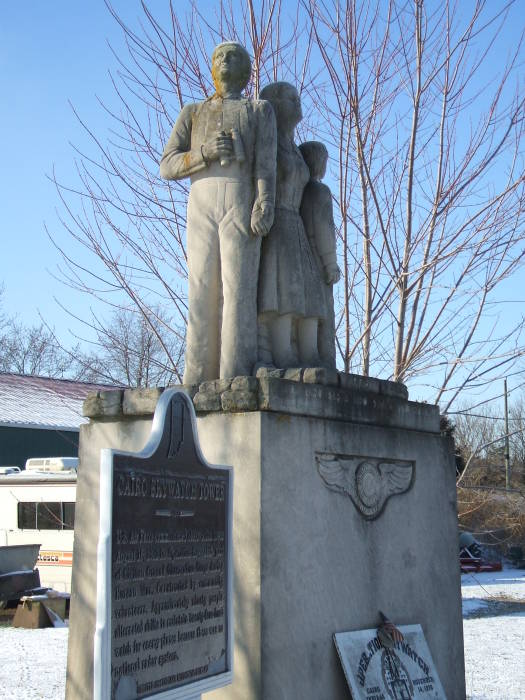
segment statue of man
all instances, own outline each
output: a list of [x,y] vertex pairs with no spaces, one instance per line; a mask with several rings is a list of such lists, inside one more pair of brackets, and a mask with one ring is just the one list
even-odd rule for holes
[[246,50],[239,43],[228,42],[217,45],[212,56],[212,76],[217,93],[203,102],[185,105],[178,118],[164,151],[160,165],[161,178],[173,179],[191,178],[187,217],[187,250],[189,277],[189,301],[184,380],[184,384],[197,384],[203,381],[251,374],[257,361],[257,292],[261,239],[271,228],[274,216],[276,165],[276,128],[274,114],[270,104],[263,100],[249,100],[240,96],[251,75],[251,60]]

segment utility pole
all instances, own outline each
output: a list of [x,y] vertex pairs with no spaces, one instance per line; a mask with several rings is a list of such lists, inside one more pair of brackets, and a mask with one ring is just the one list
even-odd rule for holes
[[510,479],[511,481],[510,465],[509,433],[508,414],[507,377],[504,380],[504,407],[505,439],[505,450],[504,454],[505,466],[506,488],[507,490],[510,489]]

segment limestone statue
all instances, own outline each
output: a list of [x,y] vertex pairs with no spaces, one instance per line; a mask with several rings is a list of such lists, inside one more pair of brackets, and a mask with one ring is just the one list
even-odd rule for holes
[[324,303],[324,319],[320,325],[318,336],[318,346],[321,364],[326,367],[336,369],[335,337],[335,320],[333,290],[333,285],[339,281],[341,275],[337,262],[335,230],[331,192],[327,185],[321,182],[326,172],[328,153],[323,143],[315,141],[309,141],[299,145],[299,149],[310,171],[310,180],[305,187],[300,210],[307,236],[323,281],[321,291]]
[[277,82],[264,87],[259,96],[270,102],[275,112],[278,136],[277,159],[277,180],[274,224],[262,244],[258,302],[260,331],[259,361],[261,365],[268,364],[283,368],[304,366],[315,367],[320,365],[317,340],[319,320],[324,316],[324,304],[320,289],[322,284],[318,267],[308,240],[300,214],[300,208],[304,188],[310,178],[309,170],[294,140],[295,128],[302,118],[300,98],[294,86],[285,82]]
[[276,167],[276,126],[272,106],[263,100],[248,100],[241,96],[251,74],[251,61],[247,52],[239,43],[228,42],[217,45],[212,56],[212,73],[216,94],[203,102],[185,105],[177,120],[163,154],[160,166],[161,177],[168,179],[191,178],[187,217],[187,248],[189,279],[188,289],[189,303],[184,380],[184,384],[197,384],[206,380],[251,374],[257,361],[257,283],[259,272],[261,239],[271,228],[274,217]]

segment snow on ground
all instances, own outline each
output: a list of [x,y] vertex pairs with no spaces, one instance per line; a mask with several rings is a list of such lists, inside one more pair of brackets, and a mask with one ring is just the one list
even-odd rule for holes
[[[468,617],[464,622],[465,657],[467,699],[472,700],[523,700],[525,696],[525,612],[506,614],[499,602],[503,599],[516,603],[525,600],[525,571],[507,569],[496,573],[466,574],[462,576],[463,615]],[[6,700],[61,700],[64,696],[68,629],[56,629],[28,630],[0,627],[0,696]],[[474,613],[480,617],[469,617]]]
[[[485,610],[489,607],[489,602],[495,598],[513,601],[525,600],[525,570],[505,569],[500,572],[488,572],[462,575],[462,604],[464,616]],[[523,697],[525,698],[525,691]]]
[[[481,617],[464,619],[464,639],[467,698],[471,700],[523,700],[525,696],[525,612],[509,614],[496,614],[495,607],[503,600],[513,603],[525,602],[525,571],[513,569],[505,569],[500,572],[488,572],[462,575],[463,616],[477,614]],[[505,609],[499,604],[499,610]]]
[[465,669],[467,698],[474,700],[522,700],[525,696],[525,613],[464,620]]
[[0,696],[6,700],[61,700],[65,694],[65,674],[67,651],[68,628],[52,628],[32,630],[0,627]]
[[485,598],[491,596],[503,596],[520,600],[525,600],[525,570],[511,569],[505,569],[499,572],[468,573],[462,575],[462,598]]

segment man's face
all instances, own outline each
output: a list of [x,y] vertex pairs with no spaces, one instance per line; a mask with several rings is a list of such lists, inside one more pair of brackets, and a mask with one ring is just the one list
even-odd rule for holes
[[246,59],[242,51],[237,47],[233,45],[226,45],[218,48],[213,55],[212,68],[212,75],[215,86],[220,93],[226,90],[239,88],[239,86],[244,87],[245,79]]

